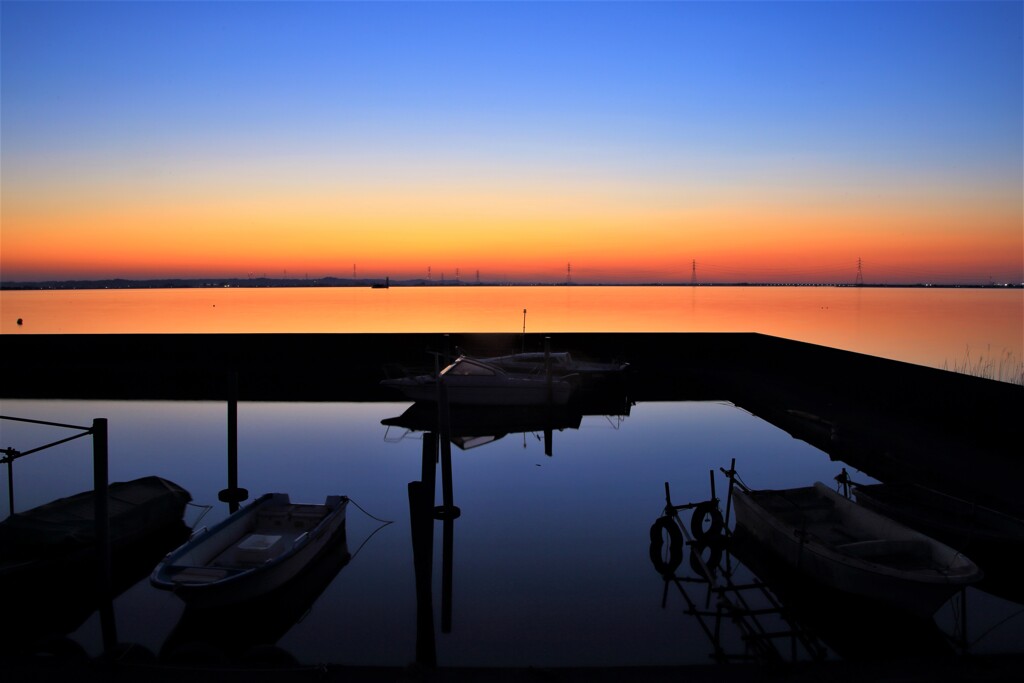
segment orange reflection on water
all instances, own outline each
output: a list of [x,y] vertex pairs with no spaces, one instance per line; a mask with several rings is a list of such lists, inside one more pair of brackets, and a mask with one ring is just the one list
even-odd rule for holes
[[937,367],[1010,354],[1018,364],[1024,355],[1024,290],[912,288],[762,287],[578,287],[448,287],[338,288],[224,288],[160,290],[0,291],[2,334],[65,333],[351,333],[382,332],[521,332],[525,321],[526,332],[757,332]]

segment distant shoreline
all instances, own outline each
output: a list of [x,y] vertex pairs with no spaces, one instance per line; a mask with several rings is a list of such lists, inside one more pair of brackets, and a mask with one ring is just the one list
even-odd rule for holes
[[137,280],[133,279],[72,280],[25,282],[0,282],[0,290],[9,291],[126,289],[204,289],[227,288],[330,288],[346,287],[367,288],[432,287],[837,287],[860,288],[959,288],[982,289],[1022,289],[1024,284],[999,283],[979,284],[953,283],[911,283],[907,284],[867,283],[860,284],[836,282],[826,283],[794,282],[707,282],[585,283],[565,282],[555,283],[533,282],[470,282],[454,280],[434,281],[421,279],[401,280],[390,280],[386,278],[339,278],[328,277],[319,279],[297,278],[182,278]]

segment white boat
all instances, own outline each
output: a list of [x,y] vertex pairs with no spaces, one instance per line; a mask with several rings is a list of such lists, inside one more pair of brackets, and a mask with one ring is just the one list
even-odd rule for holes
[[211,607],[249,600],[285,584],[315,558],[343,526],[348,498],[344,496],[328,496],[323,505],[291,503],[287,493],[267,493],[217,524],[194,535],[191,540],[167,555],[149,577],[153,587],[172,591],[192,606]]
[[[485,362],[465,356],[461,356],[439,373],[450,404],[473,405],[563,405],[568,402],[573,390],[573,384],[564,377],[530,374],[512,373]],[[418,401],[438,401],[438,379],[430,375],[417,376],[383,380],[380,384],[400,390],[407,398]]]
[[738,486],[733,489],[737,523],[797,571],[813,580],[841,591],[881,602],[924,616],[930,616],[958,590],[981,579],[982,573],[975,563],[958,551],[857,504],[819,482],[810,487],[781,490],[751,490]]
[[569,352],[526,352],[521,353],[478,359],[484,362],[510,372],[530,374],[545,374],[549,363],[553,375],[560,376],[571,374],[578,374],[582,376],[599,375],[612,375],[625,371],[630,364],[626,363],[581,361],[573,358]]

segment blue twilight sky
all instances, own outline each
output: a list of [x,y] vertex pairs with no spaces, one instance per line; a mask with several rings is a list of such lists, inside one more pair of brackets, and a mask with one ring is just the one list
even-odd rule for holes
[[[230,197],[279,195],[281,207],[301,200],[307,188],[357,185],[388,200],[455,186],[484,197],[519,187],[509,206],[544,192],[620,197],[612,212],[633,201],[666,212],[726,203],[858,204],[952,202],[1012,206],[1021,199],[1024,103],[1022,2],[577,2],[555,3],[2,2],[2,137],[4,205],[9,205],[5,269],[27,268],[33,235],[59,235],[58,218],[45,214],[44,201],[65,202],[88,214],[87,196],[108,204],[127,194],[158,207],[172,193],[186,202],[211,187]],[[964,220],[962,230],[992,230],[993,252],[1019,249],[1005,225],[986,227],[986,219]],[[1000,272],[1019,278],[1021,253]],[[784,234],[781,241],[813,239],[814,233]],[[892,247],[883,260],[900,261]],[[510,225],[520,215],[508,208]]]

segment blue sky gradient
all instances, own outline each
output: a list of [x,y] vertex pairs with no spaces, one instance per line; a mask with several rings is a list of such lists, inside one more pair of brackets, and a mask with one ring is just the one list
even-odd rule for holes
[[[4,204],[89,196],[161,195],[173,187],[186,197],[212,187],[231,194],[247,183],[254,193],[348,186],[432,191],[436,184],[501,194],[507,186],[602,195],[610,189],[669,212],[692,201],[743,201],[764,194],[779,202],[946,200],[1013,205],[1024,182],[1024,4],[1019,2],[301,3],[91,3],[2,3],[2,112]],[[12,219],[6,267],[13,268],[28,230]],[[1020,265],[1003,266],[1006,277],[1021,277]]]

